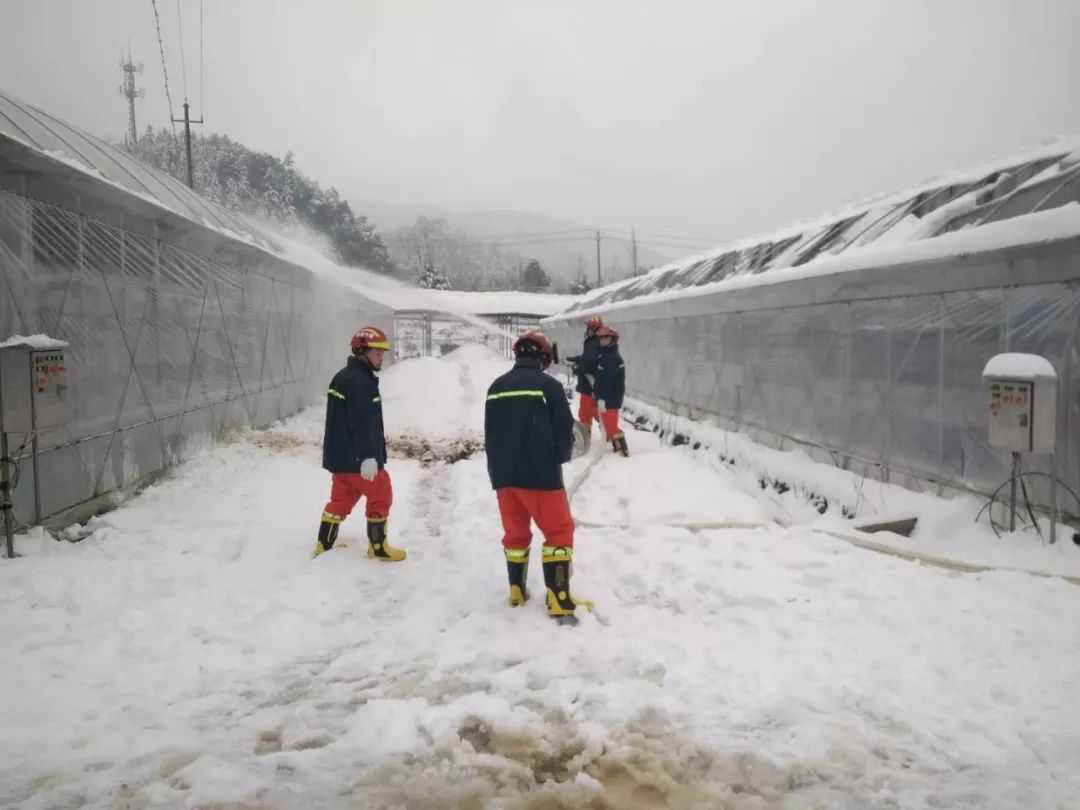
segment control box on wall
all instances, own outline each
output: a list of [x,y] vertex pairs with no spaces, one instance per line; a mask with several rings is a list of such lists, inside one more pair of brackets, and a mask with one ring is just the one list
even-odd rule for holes
[[29,434],[63,427],[68,421],[68,389],[67,342],[37,338],[14,338],[0,344],[0,428],[3,432]]
[[987,387],[988,400],[989,442],[992,447],[1009,451],[1048,455],[1054,454],[1056,439],[1057,373],[1046,358],[1037,355],[1013,353],[995,355],[987,364],[982,375]]

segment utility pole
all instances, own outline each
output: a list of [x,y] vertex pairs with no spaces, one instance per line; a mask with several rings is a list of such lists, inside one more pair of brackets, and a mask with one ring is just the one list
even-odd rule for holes
[[141,74],[144,69],[142,63],[137,64],[133,63],[129,49],[128,55],[125,61],[122,53],[120,65],[124,75],[123,83],[120,88],[120,94],[127,99],[128,107],[128,142],[133,145],[137,142],[137,132],[135,114],[135,98],[145,98],[145,88],[135,88],[135,73]]
[[[190,117],[190,106],[186,98],[183,104],[184,114],[182,121],[185,126],[186,161],[187,175],[187,183],[193,190],[193,173],[190,124],[193,123],[203,124],[203,119],[193,120]],[[180,123],[182,120],[173,118],[173,123]]]
[[638,254],[636,236],[636,231],[632,226],[632,275],[637,277],[638,269]]
[[602,287],[601,268],[601,239],[600,232],[598,229],[595,234],[597,257],[597,287]]

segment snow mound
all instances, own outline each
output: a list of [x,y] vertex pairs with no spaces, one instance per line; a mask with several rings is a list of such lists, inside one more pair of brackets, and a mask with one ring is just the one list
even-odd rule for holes
[[984,379],[992,377],[1001,378],[1033,379],[1038,378],[1057,379],[1057,374],[1053,366],[1048,359],[1039,355],[1023,353],[1004,353],[993,356],[987,363],[982,374]]
[[479,363],[502,363],[508,369],[512,361],[489,346],[471,343],[462,345],[442,355],[441,359],[458,365],[467,365]]
[[44,350],[64,348],[70,345],[68,342],[48,336],[44,334],[36,334],[31,336],[15,335],[10,337],[0,343],[0,349],[21,346],[27,346],[31,349],[36,350]]

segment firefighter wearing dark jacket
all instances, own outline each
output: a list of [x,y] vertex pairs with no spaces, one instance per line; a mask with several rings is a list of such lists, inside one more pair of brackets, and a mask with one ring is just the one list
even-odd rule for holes
[[579,394],[578,419],[590,432],[593,421],[599,419],[594,392],[594,385],[599,357],[600,341],[596,333],[603,325],[603,320],[598,314],[587,319],[582,354],[566,358],[573,364],[573,370],[578,379],[576,389]]
[[596,332],[601,344],[594,389],[597,408],[604,432],[616,453],[624,457],[628,457],[628,448],[625,436],[619,426],[619,411],[622,405],[625,392],[625,365],[618,348],[618,332],[613,326],[603,326]]
[[331,381],[328,393],[323,452],[323,467],[333,475],[330,499],[324,509],[314,556],[333,548],[341,524],[362,497],[366,497],[368,557],[382,561],[393,562],[406,559],[405,551],[393,548],[387,541],[387,522],[393,497],[390,476],[385,468],[387,457],[379,382],[376,374],[381,368],[384,354],[390,347],[386,333],[375,327],[364,327],[353,336],[351,343],[353,355]]
[[533,520],[544,536],[542,556],[548,614],[562,623],[574,623],[573,613],[579,602],[571,596],[569,587],[575,527],[563,481],[561,465],[570,460],[573,447],[573,419],[563,388],[557,380],[546,373],[554,354],[548,338],[533,330],[522,335],[512,347],[516,359],[513,369],[495,380],[488,390],[485,412],[485,443],[490,481],[496,492],[504,532],[503,543],[509,581],[509,605],[520,606],[530,597],[526,585]]

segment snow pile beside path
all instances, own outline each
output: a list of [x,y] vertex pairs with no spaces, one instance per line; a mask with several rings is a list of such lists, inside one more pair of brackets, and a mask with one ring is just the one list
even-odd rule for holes
[[[694,457],[729,463],[748,481],[754,481],[774,508],[773,517],[786,525],[793,523],[850,533],[854,525],[917,516],[918,524],[910,539],[888,532],[874,538],[898,548],[979,564],[1008,568],[1033,569],[1066,575],[1080,575],[1080,552],[1064,527],[1059,529],[1059,542],[1053,545],[1043,542],[1036,533],[1019,531],[997,537],[986,520],[974,522],[985,502],[971,495],[943,498],[907,489],[812,460],[801,450],[780,451],[761,446],[744,435],[725,430],[710,423],[698,422],[672,415],[636,400],[627,400],[628,413],[639,415],[660,428],[669,442],[676,433],[686,438],[691,446],[679,449]],[[1049,528],[1044,520],[1041,524],[1044,532]]]
[[380,375],[380,388],[384,405],[384,419],[388,436],[423,436],[429,439],[445,440],[464,436],[482,442],[487,389],[496,377],[510,370],[512,362],[493,350],[480,345],[465,345],[440,358],[424,357],[397,362]]
[[[647,530],[651,527],[676,524],[732,522],[745,523],[768,523],[772,518],[772,512],[754,481],[722,464],[710,465],[707,460],[664,448],[654,434],[628,431],[631,456],[625,460],[606,455],[584,482],[573,501],[575,518],[587,524],[604,524],[633,527]],[[594,434],[593,441],[603,441]]]

